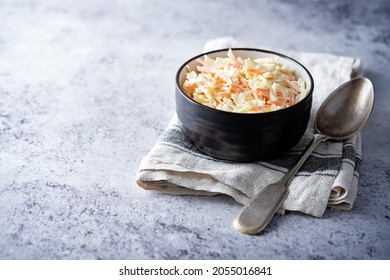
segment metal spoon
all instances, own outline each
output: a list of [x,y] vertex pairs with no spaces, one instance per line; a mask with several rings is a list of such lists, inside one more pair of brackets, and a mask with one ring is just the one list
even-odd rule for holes
[[295,165],[278,181],[267,186],[260,192],[254,196],[248,204],[244,206],[238,215],[235,219],[233,224],[235,228],[243,233],[250,234],[254,234],[258,233],[264,229],[287,196],[288,192],[287,187],[294,176],[309,155],[320,142],[330,139],[335,140],[346,140],[362,129],[368,119],[373,107],[374,97],[374,91],[373,86],[369,79],[362,77],[357,77],[345,83],[335,90],[331,94],[323,103],[320,107],[315,118],[315,128],[318,133],[314,135],[312,142],[305,150]]

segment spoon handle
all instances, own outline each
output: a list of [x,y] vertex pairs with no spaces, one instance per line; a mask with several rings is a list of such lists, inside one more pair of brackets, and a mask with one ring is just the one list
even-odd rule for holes
[[310,144],[306,148],[299,159],[292,168],[290,168],[286,174],[278,181],[267,186],[253,197],[248,204],[243,207],[234,221],[233,224],[236,229],[243,233],[250,234],[255,234],[261,232],[267,225],[283,202],[286,198],[288,193],[287,187],[294,176],[310,154],[319,143],[328,139],[327,136],[320,134],[316,134]]
[[310,144],[307,146],[300,156],[300,157],[296,163],[290,168],[280,180],[284,183],[285,187],[287,187],[297,172],[306,160],[308,157],[318,144],[328,139],[329,139],[329,137],[319,133],[314,135],[312,140]]

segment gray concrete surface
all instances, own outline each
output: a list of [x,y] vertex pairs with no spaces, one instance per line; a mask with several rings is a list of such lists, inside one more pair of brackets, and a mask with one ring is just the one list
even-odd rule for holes
[[[301,0],[279,1],[218,1],[214,0],[174,1],[127,1],[105,0],[33,1],[0,1],[0,259],[390,259],[390,133],[390,96],[388,86],[390,78],[390,1],[305,1]],[[357,200],[352,210],[343,212],[329,209],[321,219],[293,213],[276,217],[261,236],[241,235],[230,225],[241,205],[224,196],[210,197],[181,197],[151,193],[138,188],[134,180],[139,162],[154,144],[174,112],[174,74],[181,63],[200,52],[205,41],[222,36],[232,36],[241,42],[298,51],[324,52],[362,58],[366,76],[373,81],[376,92],[374,113],[363,131],[363,159]]]

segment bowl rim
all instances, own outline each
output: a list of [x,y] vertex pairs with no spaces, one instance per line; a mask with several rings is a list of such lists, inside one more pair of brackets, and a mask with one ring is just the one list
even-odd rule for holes
[[[304,103],[304,101],[312,96],[314,89],[314,80],[310,72],[303,64],[296,60],[284,54],[270,50],[254,48],[245,48],[239,47],[235,48],[228,48],[218,49],[202,53],[195,56],[185,61],[179,68],[176,74],[175,83],[176,83],[176,87],[185,98],[195,105],[210,111],[217,112],[220,114],[238,115],[242,116],[246,115],[250,116],[257,115],[269,115],[276,114],[279,112],[283,112],[287,111],[292,110],[299,104]],[[311,83],[311,87],[309,91],[303,99],[291,106],[273,111],[267,112],[261,112],[247,113],[227,111],[221,110],[204,105],[196,101],[187,95],[184,91],[179,81],[180,75],[183,69],[191,62],[203,56],[214,53],[219,52],[227,51],[230,49],[233,51],[250,51],[266,53],[275,55],[291,61],[296,64],[304,70],[307,74],[309,78]]]

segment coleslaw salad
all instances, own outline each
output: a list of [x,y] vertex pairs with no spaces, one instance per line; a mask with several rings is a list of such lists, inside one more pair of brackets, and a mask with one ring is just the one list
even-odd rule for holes
[[183,85],[184,92],[196,101],[209,107],[230,112],[247,113],[257,113],[274,111],[294,105],[305,97],[308,91],[308,87],[303,79],[296,76],[294,70],[284,65],[276,58],[258,58],[254,59],[248,58],[244,59],[235,55],[230,48],[227,53],[227,57],[218,57],[214,59],[206,55],[202,58],[196,59],[200,66],[197,66],[197,71],[191,71],[187,65],[188,72]]

